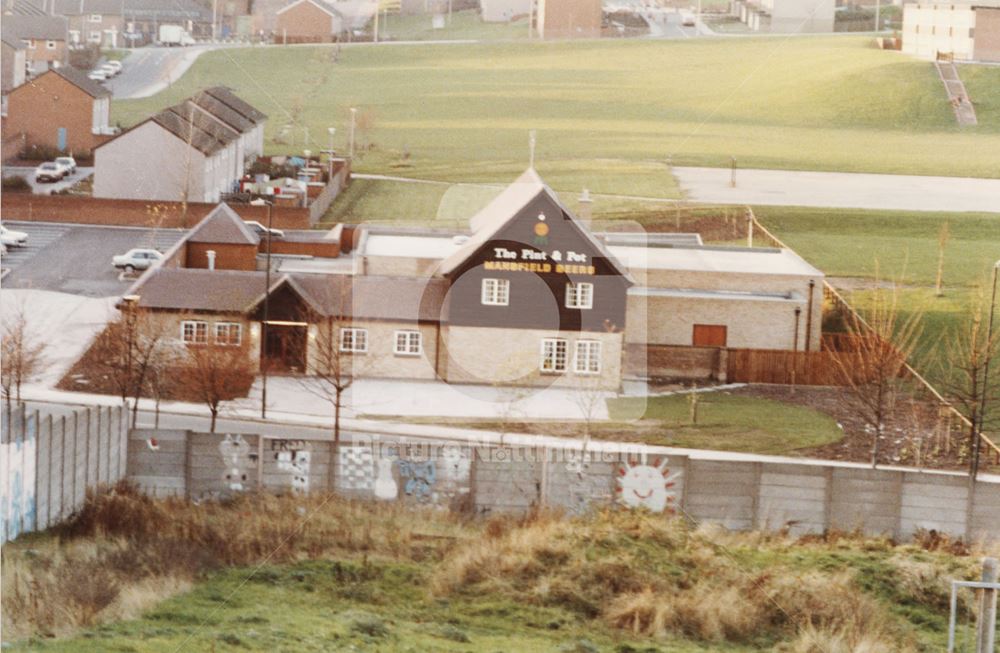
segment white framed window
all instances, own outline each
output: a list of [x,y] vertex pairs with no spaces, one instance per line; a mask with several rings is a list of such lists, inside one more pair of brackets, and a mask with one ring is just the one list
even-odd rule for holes
[[601,370],[601,342],[596,340],[577,340],[575,344],[574,363],[574,372],[578,374],[599,374]]
[[483,305],[504,306],[509,305],[509,279],[502,279],[488,278],[482,280],[482,295],[481,299]]
[[101,40],[101,32],[98,30],[93,30],[88,33],[88,41],[92,43],[99,43]]
[[57,46],[57,45],[56,41],[54,41],[50,40],[46,42],[46,48],[49,50],[55,50]]
[[540,371],[543,373],[558,374],[564,373],[567,369],[567,342],[565,339],[547,338],[541,341]]
[[339,343],[341,352],[364,353],[368,351],[368,333],[367,329],[361,328],[340,328],[340,339]]
[[241,324],[233,322],[216,322],[214,326],[215,332],[215,343],[221,345],[237,346],[241,344],[242,328]]
[[593,306],[593,283],[567,283],[566,287],[565,304],[565,308],[586,309],[591,309]]
[[89,15],[89,22],[101,23],[102,19],[102,15],[98,14],[93,14]]
[[186,344],[207,344],[208,340],[208,323],[204,321],[189,320],[181,321],[181,333],[182,341]]
[[422,342],[421,333],[417,331],[401,330],[394,333],[394,354],[402,356],[416,356],[422,354]]

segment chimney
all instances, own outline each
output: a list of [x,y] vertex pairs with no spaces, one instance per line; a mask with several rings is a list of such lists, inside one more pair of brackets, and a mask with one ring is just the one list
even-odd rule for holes
[[208,270],[214,270],[215,266],[216,252],[213,250],[208,250],[206,253],[208,265]]
[[578,199],[578,216],[583,222],[589,226],[592,216],[592,207],[593,201],[590,196],[588,188],[584,188]]

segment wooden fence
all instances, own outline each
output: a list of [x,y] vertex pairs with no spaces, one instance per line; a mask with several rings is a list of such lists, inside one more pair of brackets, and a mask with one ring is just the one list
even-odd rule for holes
[[812,351],[808,352],[797,352],[782,350],[741,349],[729,349],[726,380],[731,383],[757,383],[819,385],[842,385],[843,378],[840,366],[836,359],[843,356],[852,356],[849,352]]

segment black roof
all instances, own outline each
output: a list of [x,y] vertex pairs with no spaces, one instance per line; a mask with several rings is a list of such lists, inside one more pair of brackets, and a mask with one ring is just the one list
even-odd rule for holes
[[231,89],[221,86],[207,88],[203,92],[218,100],[228,106],[247,119],[258,125],[267,119],[267,115],[257,109],[234,94]]
[[109,97],[112,95],[111,91],[95,81],[88,78],[86,73],[70,66],[63,66],[58,68],[54,68],[49,71],[58,75],[79,88],[92,97],[97,98]]

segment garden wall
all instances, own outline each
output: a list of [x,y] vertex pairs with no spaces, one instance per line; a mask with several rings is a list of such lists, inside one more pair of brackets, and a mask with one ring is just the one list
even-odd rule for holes
[[831,529],[854,530],[906,540],[920,530],[934,530],[953,537],[1000,540],[1000,479],[982,479],[971,489],[965,474],[897,468],[875,470],[864,465],[606,443],[594,443],[590,452],[559,446],[500,446],[496,444],[369,433],[348,433],[334,458],[329,439],[289,439],[236,434],[217,435],[179,431],[136,430],[129,436],[128,477],[155,496],[184,496],[192,499],[219,498],[238,492],[261,490],[280,492],[336,491],[357,498],[406,502],[483,515],[504,512],[523,512],[535,506],[557,507],[573,513],[614,504],[629,508],[644,507],[654,512],[676,512],[694,521],[717,523],[734,530],[788,530],[791,534],[818,533]]

